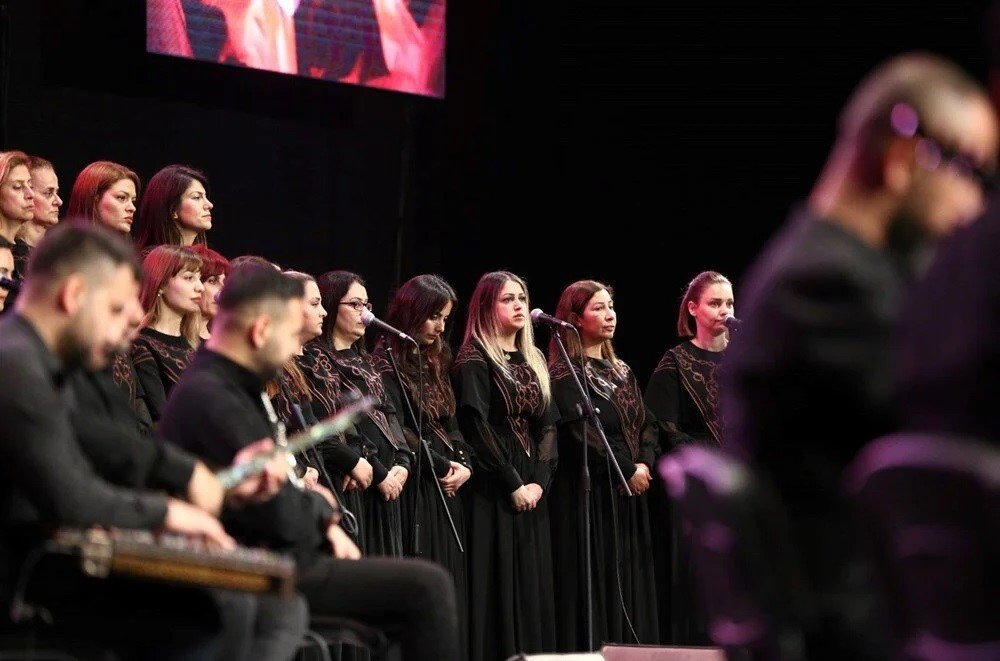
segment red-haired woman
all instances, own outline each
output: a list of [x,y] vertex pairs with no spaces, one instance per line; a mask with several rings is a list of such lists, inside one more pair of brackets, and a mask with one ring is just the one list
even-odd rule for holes
[[165,245],[155,247],[143,261],[144,278],[141,295],[141,302],[145,315],[139,335],[132,348],[132,356],[153,422],[158,420],[170,391],[188,365],[199,342],[201,297],[204,291],[200,276],[202,259],[189,248]]

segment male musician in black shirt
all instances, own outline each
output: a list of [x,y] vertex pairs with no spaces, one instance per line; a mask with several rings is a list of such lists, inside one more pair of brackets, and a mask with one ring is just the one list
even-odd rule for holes
[[853,526],[841,497],[840,473],[859,449],[875,437],[893,429],[890,402],[891,335],[906,277],[902,269],[919,243],[942,236],[976,215],[983,200],[975,180],[975,169],[995,160],[997,148],[996,119],[982,88],[956,66],[933,56],[910,55],[894,58],[879,68],[857,88],[841,115],[836,144],[808,200],[756,261],[742,290],[743,325],[729,349],[721,371],[722,395],[721,407],[727,426],[727,445],[752,460],[775,483],[788,508],[808,577],[819,596],[817,629],[813,634],[809,659],[878,659],[878,638],[865,639],[872,628],[865,606],[873,590],[855,581],[861,574],[852,558]]
[[[383,558],[347,559],[360,557],[357,548],[337,524],[337,513],[321,495],[287,484],[267,503],[233,512],[223,520],[239,540],[293,553],[298,561],[298,586],[314,614],[349,617],[383,629],[401,645],[405,661],[450,661],[459,659],[455,596],[451,579],[441,567],[423,561]],[[219,298],[212,335],[174,387],[160,422],[159,433],[216,465],[228,464],[239,450],[252,441],[272,434],[262,399],[266,380],[273,378],[298,349],[303,318],[303,284],[268,267],[248,265],[231,270]]]
[[[225,494],[219,481],[203,462],[167,442],[158,441],[141,433],[126,394],[114,381],[108,370],[81,369],[73,372],[69,379],[75,402],[71,417],[78,441],[97,473],[113,484],[139,489],[160,489],[185,500],[214,515],[219,515],[225,501],[236,507],[246,500],[266,497],[268,489],[275,491],[286,478],[282,460],[276,460],[272,470],[264,475],[264,484],[251,478]],[[302,597],[287,598],[270,595],[256,595],[226,590],[212,590],[211,595],[219,602],[223,634],[218,658],[251,661],[288,661],[299,647],[308,622],[307,607]],[[121,339],[112,349],[119,353],[128,351],[143,315],[137,287],[130,303],[131,318]],[[240,463],[258,451],[269,449],[274,444],[268,440],[248,446],[234,463]]]
[[0,588],[4,601],[24,597],[14,584],[23,571],[28,571],[27,598],[51,611],[56,626],[54,632],[75,641],[88,640],[130,658],[214,659],[218,644],[219,610],[205,592],[112,579],[102,581],[84,578],[78,568],[46,556],[32,571],[24,562],[52,528],[60,526],[156,529],[201,536],[212,546],[229,549],[235,544],[215,517],[179,499],[113,485],[98,476],[76,439],[69,414],[75,403],[66,380],[80,366],[101,367],[110,348],[122,338],[140,272],[131,247],[101,228],[66,225],[51,230],[36,249],[15,312],[0,320],[0,497]]

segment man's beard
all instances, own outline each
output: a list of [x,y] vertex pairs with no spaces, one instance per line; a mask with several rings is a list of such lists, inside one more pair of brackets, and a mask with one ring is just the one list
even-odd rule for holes
[[888,229],[886,244],[886,250],[897,264],[906,280],[919,276],[929,264],[933,249],[934,241],[925,228],[923,223],[911,214],[901,210],[893,219]]

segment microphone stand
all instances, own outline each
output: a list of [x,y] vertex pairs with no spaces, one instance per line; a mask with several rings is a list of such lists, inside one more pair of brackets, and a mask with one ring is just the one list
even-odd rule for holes
[[[423,449],[422,453],[418,451],[416,455],[417,466],[415,472],[416,488],[413,517],[414,524],[413,539],[414,555],[419,554],[419,532],[418,505],[420,493],[421,465],[425,459],[433,472],[433,460],[429,446],[422,437],[422,420],[423,412],[421,408],[419,418],[415,415],[390,344],[386,342],[385,347],[400,389],[401,395],[411,417],[417,424],[418,443]],[[433,481],[445,512],[455,540],[460,552],[464,554],[464,549],[445,496],[439,481],[432,475]],[[420,346],[413,342],[416,346],[418,359],[418,372],[419,378],[418,395],[422,397],[423,385],[422,354]]]
[[[553,329],[551,333],[567,366],[581,399],[578,410],[583,417],[582,452],[582,480],[581,497],[584,514],[584,538],[586,597],[586,624],[588,643],[588,651],[593,651],[593,624],[591,554],[591,516],[589,504],[591,489],[588,459],[587,426],[588,422],[593,425],[602,441],[610,463],[627,496],[633,495],[614,455],[599,418],[599,410],[594,407],[587,388],[582,384],[575,371],[558,329]],[[586,356],[581,354],[581,365],[585,383],[586,379]],[[573,331],[580,335],[574,326]]]
[[[358,537],[358,528],[355,515],[347,508],[337,490],[327,470],[321,455],[317,447],[313,446],[311,449],[313,456],[313,460],[317,465],[328,487],[337,503],[340,512],[344,530],[357,539]],[[299,423],[303,429],[307,428],[307,424],[299,404],[290,400],[292,409]]]

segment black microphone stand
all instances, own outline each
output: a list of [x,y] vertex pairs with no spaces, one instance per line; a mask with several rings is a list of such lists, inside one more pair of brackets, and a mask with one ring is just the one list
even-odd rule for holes
[[[588,422],[593,425],[602,441],[610,463],[621,484],[626,495],[632,496],[633,494],[615,458],[598,416],[599,410],[594,407],[587,388],[582,384],[575,371],[558,329],[553,328],[550,333],[554,338],[580,396],[582,402],[577,406],[583,417],[582,450],[582,479],[581,498],[584,515],[584,539],[586,594],[586,625],[588,641],[588,651],[593,651],[593,624],[591,555],[591,516],[589,502],[591,489],[588,459],[587,426]],[[581,352],[581,367],[586,383],[586,356]],[[572,330],[577,333],[581,348],[583,343],[575,326]]]
[[[352,511],[347,508],[338,492],[336,487],[327,470],[320,451],[315,446],[310,449],[313,459],[322,475],[327,486],[337,503],[341,517],[342,527],[357,540],[359,531],[356,518]],[[302,429],[307,429],[307,424],[299,404],[292,401],[291,407]]]
[[[429,446],[422,436],[422,423],[423,411],[421,407],[419,418],[415,414],[403,381],[391,346],[388,341],[384,345],[398,383],[402,397],[411,417],[417,424],[418,443],[424,451],[416,453],[415,487],[413,521],[414,521],[413,542],[414,555],[419,554],[419,523],[418,514],[419,510],[421,467],[425,459],[433,472],[433,460]],[[464,549],[445,496],[439,481],[434,477],[433,481],[445,512],[455,540],[460,552],[464,554]],[[423,373],[422,354],[420,346],[414,341],[417,350],[418,364],[418,397],[422,398],[423,388]]]

